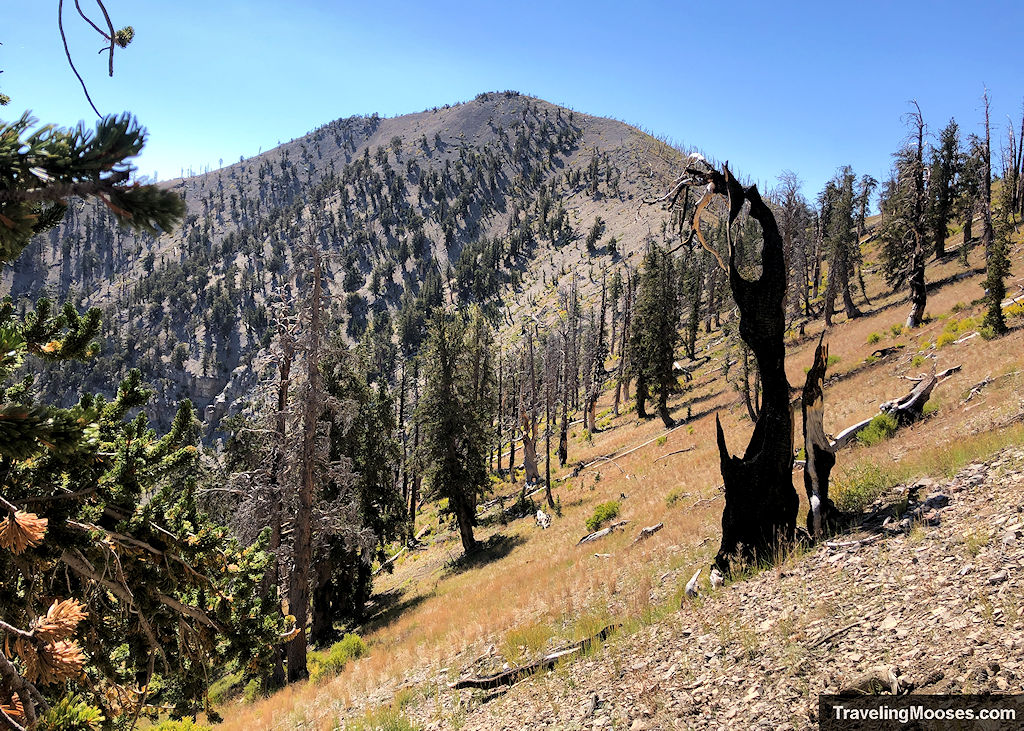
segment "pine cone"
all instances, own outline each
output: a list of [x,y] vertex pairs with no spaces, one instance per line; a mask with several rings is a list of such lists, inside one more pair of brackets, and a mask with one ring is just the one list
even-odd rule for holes
[[6,520],[0,521],[0,547],[10,550],[17,554],[23,552],[26,548],[37,545],[41,542],[47,528],[48,519],[44,518],[39,518],[36,514],[24,512],[19,510],[9,516]]

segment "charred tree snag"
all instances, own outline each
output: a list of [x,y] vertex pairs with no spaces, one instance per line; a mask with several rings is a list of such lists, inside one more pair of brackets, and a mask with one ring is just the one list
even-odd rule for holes
[[828,494],[830,472],[836,461],[834,450],[824,431],[823,420],[823,390],[828,354],[827,345],[823,345],[824,332],[815,351],[814,362],[807,375],[802,398],[802,413],[806,462],[804,472],[804,484],[810,508],[807,517],[807,529],[812,538],[819,539],[837,523],[840,515]]
[[665,199],[674,204],[684,187],[702,184],[706,186],[702,201],[695,207],[690,230],[710,252],[700,232],[700,213],[716,194],[728,199],[730,227],[745,203],[749,203],[749,213],[759,224],[763,234],[762,273],[758,279],[750,281],[743,278],[737,267],[735,245],[730,235],[728,270],[730,286],[739,311],[739,330],[741,338],[754,353],[762,381],[762,405],[750,441],[742,458],[730,456],[720,422],[716,416],[717,435],[725,493],[725,506],[722,518],[722,541],[715,563],[726,574],[734,560],[753,562],[770,558],[779,544],[792,541],[795,535],[799,500],[792,483],[793,451],[793,421],[790,403],[790,387],[785,374],[785,320],[784,303],[787,281],[782,239],[774,215],[761,198],[755,185],[744,189],[725,165],[721,173],[702,162],[701,167],[688,167]]

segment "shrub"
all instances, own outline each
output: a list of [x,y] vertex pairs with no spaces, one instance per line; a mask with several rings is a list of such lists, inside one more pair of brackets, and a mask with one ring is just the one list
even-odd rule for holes
[[603,503],[597,505],[592,516],[586,520],[586,527],[592,532],[598,530],[603,523],[618,516],[620,509],[620,503],[614,500]]
[[940,334],[936,342],[936,347],[940,349],[955,342],[957,336],[952,332],[947,331]]
[[847,512],[859,512],[863,510],[888,490],[901,482],[901,476],[894,471],[871,462],[854,465],[847,473],[838,476],[834,479],[832,492],[837,508]]
[[684,496],[684,494],[680,488],[675,488],[668,493],[665,498],[666,507],[671,507],[682,500]]
[[895,417],[887,413],[880,413],[873,418],[867,427],[860,431],[857,435],[858,441],[867,446],[871,446],[887,439],[897,430],[898,424]]
[[881,341],[882,337],[880,333],[874,332],[868,336],[867,341],[868,344],[875,344]]
[[925,359],[923,355],[918,354],[913,357],[910,364],[914,367],[918,367],[923,364]]
[[988,340],[994,339],[997,335],[993,327],[986,325],[978,329],[979,333],[983,339]]
[[99,709],[86,703],[80,696],[73,694],[62,696],[47,712],[39,718],[39,724],[35,727],[40,731],[98,731],[103,727],[104,717]]
[[264,696],[263,688],[259,680],[253,677],[246,685],[243,692],[243,697],[246,703],[253,703]]
[[659,446],[663,446],[667,441],[667,435],[661,435],[663,436],[659,436],[656,440],[656,444]]
[[363,640],[357,635],[348,633],[341,640],[333,645],[326,652],[310,653],[309,660],[311,681],[315,683],[338,674],[350,660],[357,659],[366,654],[367,649]]
[[239,693],[242,679],[242,672],[225,675],[210,685],[208,689],[208,696],[212,704],[219,706]]
[[903,325],[901,323],[897,323],[890,326],[890,331],[893,337],[897,337],[902,333],[903,329]]

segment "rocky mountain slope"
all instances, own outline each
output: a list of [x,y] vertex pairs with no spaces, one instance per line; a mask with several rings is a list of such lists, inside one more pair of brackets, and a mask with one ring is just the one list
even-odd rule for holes
[[[375,116],[340,119],[266,153],[210,173],[167,183],[187,200],[188,216],[178,231],[155,238],[119,231],[107,209],[75,204],[62,225],[36,240],[13,268],[0,272],[0,294],[9,294],[25,306],[41,294],[104,310],[103,352],[96,363],[44,373],[40,382],[50,398],[84,389],[109,393],[129,368],[138,367],[158,391],[149,411],[160,424],[174,412],[169,406],[185,396],[194,399],[213,427],[258,383],[260,358],[272,336],[275,311],[286,311],[296,299],[296,273],[302,274],[300,246],[315,240],[329,255],[333,319],[353,340],[368,327],[407,327],[423,306],[451,291],[463,302],[485,302],[508,309],[506,322],[565,277],[583,275],[583,296],[594,287],[595,269],[639,250],[653,223],[635,216],[639,199],[663,186],[677,152],[622,122],[579,114],[514,92],[481,94],[471,102],[388,119]],[[599,241],[588,249],[583,240],[598,215],[605,224]]]
[[[862,530],[835,539],[748,580],[704,593],[704,599],[685,601],[681,611],[626,638],[612,639],[606,648],[558,672],[541,676],[486,703],[468,696],[464,729],[583,728],[662,729],[790,729],[817,728],[818,693],[870,692],[872,683],[925,693],[1022,693],[1024,682],[1024,450],[1012,448],[966,467],[948,481],[920,480],[901,485],[878,500],[865,516]],[[881,520],[893,513],[912,513],[919,505],[929,510],[907,530],[881,528]],[[424,728],[450,728],[450,724],[430,721],[432,709],[424,708]],[[670,584],[686,577],[665,576]]]

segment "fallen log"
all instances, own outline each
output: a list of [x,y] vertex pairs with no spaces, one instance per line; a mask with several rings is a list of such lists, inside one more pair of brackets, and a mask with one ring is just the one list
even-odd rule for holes
[[643,528],[634,540],[634,544],[645,540],[657,532],[661,530],[664,526],[663,522],[656,523],[657,524]]
[[660,460],[665,459],[671,456],[692,451],[695,449],[694,445],[686,448],[674,451],[658,457],[653,461],[656,463]]
[[453,683],[449,684],[449,688],[457,690],[467,688],[473,688],[489,690],[503,686],[512,685],[542,670],[550,670],[561,660],[571,656],[585,653],[595,642],[603,641],[621,625],[612,623],[593,636],[580,641],[566,648],[549,654],[537,661],[489,676],[463,678]]
[[[374,576],[378,575],[385,568],[406,552],[410,548],[410,544],[407,545],[380,564],[378,568],[373,571]],[[431,527],[426,526],[418,532],[412,540],[411,545],[415,546],[419,540]]]
[[[913,389],[901,398],[882,403],[879,408],[879,413],[887,413],[895,417],[902,426],[921,418],[923,408],[935,386],[961,370],[963,365],[957,365],[938,373],[909,379],[917,383]],[[875,417],[871,417],[846,428],[839,433],[831,442],[832,450],[837,451],[854,441],[858,433],[867,427]]]
[[686,597],[695,598],[699,592],[698,581],[702,571],[702,567],[697,570],[684,587],[684,592]]
[[884,358],[890,355],[898,352],[906,346],[901,344],[874,350],[871,356],[875,358]]
[[882,537],[881,534],[876,534],[859,540],[843,541],[826,541],[825,545],[830,548],[836,549],[858,547],[871,544],[878,540]]
[[614,523],[605,528],[589,534],[580,539],[577,545],[579,545],[599,539],[609,534],[615,530],[625,525],[630,521],[627,520],[622,520]]

